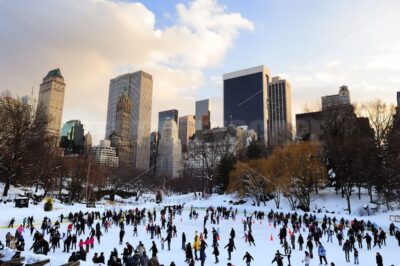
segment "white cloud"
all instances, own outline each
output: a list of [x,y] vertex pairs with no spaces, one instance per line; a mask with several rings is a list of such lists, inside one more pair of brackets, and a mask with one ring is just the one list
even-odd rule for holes
[[[0,7],[0,25],[7,25],[0,28],[0,36],[8,36],[3,38],[0,53],[2,78],[0,82],[0,90],[11,88],[19,94],[27,93],[34,84],[37,89],[43,76],[52,68],[60,67],[67,83],[64,116],[64,120],[75,118],[90,117],[91,121],[82,121],[92,125],[106,119],[106,111],[109,79],[124,72],[143,69],[153,74],[154,81],[153,102],[153,129],[156,124],[157,112],[165,108],[176,107],[185,113],[190,108],[186,99],[191,97],[204,82],[202,70],[221,65],[228,51],[234,46],[234,42],[241,30],[253,30],[253,24],[238,13],[231,13],[216,0],[194,0],[187,4],[177,4],[177,17],[171,17],[171,26],[161,29],[156,27],[156,15],[143,4],[138,3],[98,0],[73,1],[65,0],[41,0],[40,4],[27,0],[10,0]],[[104,134],[102,126],[90,126],[95,132],[97,139],[102,138]]]
[[340,65],[341,64],[341,60],[337,59],[335,59],[331,61],[326,64],[326,67],[335,67]]
[[378,70],[376,69],[385,70],[396,71],[400,71],[400,52],[398,53],[392,53],[382,54],[372,57],[366,65],[366,69],[369,70]]
[[211,76],[210,79],[211,83],[212,83],[217,86],[217,87],[222,88],[223,84],[222,76]]

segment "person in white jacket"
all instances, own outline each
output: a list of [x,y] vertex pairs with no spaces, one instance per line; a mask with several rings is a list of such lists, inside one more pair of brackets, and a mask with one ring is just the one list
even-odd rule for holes
[[310,266],[310,256],[309,252],[305,251],[305,257],[303,261],[301,262],[305,263],[305,266]]

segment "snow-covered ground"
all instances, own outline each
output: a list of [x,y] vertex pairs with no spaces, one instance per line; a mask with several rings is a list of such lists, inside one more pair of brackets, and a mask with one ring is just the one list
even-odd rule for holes
[[[178,237],[173,239],[171,245],[171,251],[161,250],[160,239],[155,239],[159,250],[158,258],[161,264],[169,265],[173,260],[177,266],[188,265],[184,262],[185,255],[181,248],[181,233],[185,232],[188,242],[193,243],[195,231],[202,232],[203,218],[205,214],[205,208],[212,206],[221,206],[237,208],[239,214],[236,220],[221,220],[219,225],[211,225],[209,220],[207,226],[210,238],[212,227],[218,228],[220,233],[220,265],[227,265],[227,252],[223,248],[228,242],[230,230],[234,228],[236,232],[235,244],[237,249],[232,254],[232,265],[245,265],[243,257],[247,250],[254,258],[252,265],[270,265],[277,249],[284,253],[278,239],[279,228],[275,228],[265,220],[261,222],[257,221],[253,226],[253,234],[255,239],[256,247],[250,247],[244,242],[242,220],[244,216],[243,211],[247,209],[247,214],[255,210],[261,210],[267,213],[271,209],[276,210],[273,201],[268,202],[266,206],[254,207],[249,199],[244,205],[233,205],[228,202],[238,200],[234,195],[214,196],[207,199],[195,199],[193,195],[167,197],[162,204],[169,205],[185,203],[185,209],[182,216],[176,216],[174,223],[177,227]],[[354,215],[347,215],[344,209],[347,205],[345,200],[330,192],[326,192],[313,199],[312,208],[334,211],[337,218],[353,219],[354,218],[370,220],[386,230],[388,236],[387,245],[380,250],[377,246],[368,252],[365,248],[359,250],[360,266],[376,265],[375,258],[376,252],[381,252],[385,265],[400,265],[399,247],[394,237],[390,237],[387,229],[390,223],[389,215],[400,215],[400,210],[389,213],[380,212],[376,215],[367,217],[358,217]],[[59,218],[60,214],[67,216],[69,212],[82,212],[98,210],[101,212],[106,209],[117,210],[147,207],[147,209],[160,208],[160,205],[151,202],[143,203],[139,205],[125,202],[111,204],[105,201],[97,204],[96,209],[87,209],[84,204],[64,205],[55,202],[53,212],[43,212],[43,203],[20,209],[16,208],[10,203],[0,205],[0,239],[4,244],[6,232],[14,233],[16,229],[8,229],[7,225],[12,217],[16,218],[15,226],[19,225],[24,217],[33,215],[39,229],[41,220],[46,216],[51,218],[53,222]],[[104,252],[107,261],[111,250],[116,247],[120,255],[122,254],[124,246],[119,245],[119,228],[114,226],[102,237],[100,246],[96,241],[94,249],[87,255],[87,262],[80,265],[93,265],[90,260],[95,252]],[[344,253],[338,245],[335,236],[333,243],[326,243],[325,235],[322,242],[326,249],[328,262],[335,262],[337,266],[348,265],[345,261]],[[145,226],[138,226],[139,237],[133,237],[133,226],[129,225],[125,228],[126,232],[124,242],[130,242],[135,248],[141,240],[148,250],[151,246],[150,236],[146,234]],[[60,265],[66,262],[70,255],[59,249],[54,253],[50,252],[51,265]],[[304,254],[296,249],[292,253],[292,266],[302,265]],[[212,253],[212,239],[205,240],[209,246],[206,250],[207,259],[205,265],[214,265],[214,257]],[[354,210],[363,207],[368,201],[368,197],[364,194],[361,200],[353,198],[352,205]],[[200,214],[197,220],[189,220],[189,210],[191,206],[196,207]],[[24,234],[27,251],[32,245],[32,238],[27,230]],[[283,198],[281,212],[288,212],[289,207]],[[319,265],[318,256],[314,256],[311,265]],[[67,223],[62,223],[60,232],[66,232]],[[30,252],[26,251],[22,254],[29,258],[33,256]],[[84,241],[88,233],[86,229],[86,235],[81,237]],[[326,213],[320,213],[316,217],[321,217]],[[164,229],[161,235],[166,236]],[[351,265],[354,260],[351,256]],[[304,231],[303,236],[308,235]],[[318,251],[314,249],[314,255]],[[195,265],[201,265],[197,261]],[[399,222],[395,225],[400,227]]]

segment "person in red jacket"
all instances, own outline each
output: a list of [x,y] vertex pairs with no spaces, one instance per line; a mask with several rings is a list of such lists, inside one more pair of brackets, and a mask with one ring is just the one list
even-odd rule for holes
[[94,236],[91,236],[90,239],[90,246],[93,250],[94,247],[94,244],[95,240]]
[[84,242],[81,238],[78,245],[81,252],[82,251],[83,251]]
[[84,243],[86,248],[86,253],[89,253],[89,250],[91,242],[88,236]]

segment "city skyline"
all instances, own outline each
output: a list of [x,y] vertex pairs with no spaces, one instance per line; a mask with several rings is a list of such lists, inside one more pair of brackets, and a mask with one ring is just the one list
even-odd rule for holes
[[[178,109],[181,116],[194,114],[194,101],[209,98],[213,108],[211,126],[222,126],[222,74],[256,65],[265,64],[274,76],[278,75],[292,83],[293,115],[301,113],[306,103],[313,104],[322,96],[336,93],[339,86],[346,84],[351,89],[353,103],[382,98],[385,102],[395,103],[400,81],[396,73],[400,68],[400,44],[397,14],[400,6],[388,1],[361,1],[326,3],[310,2],[314,6],[313,10],[306,10],[301,4],[288,1],[250,1],[242,2],[201,0],[183,2],[174,0],[161,4],[154,2],[135,3],[123,1],[82,1],[78,12],[70,1],[59,1],[56,5],[50,1],[43,1],[48,7],[45,12],[39,5],[33,6],[27,1],[3,1],[0,7],[0,23],[9,27],[0,29],[0,34],[7,34],[0,51],[4,63],[0,64],[0,91],[9,90],[18,95],[29,95],[33,85],[36,97],[42,77],[51,69],[60,68],[65,79],[66,87],[62,124],[72,119],[79,119],[92,134],[95,145],[104,138],[108,87],[110,78],[143,69],[155,77],[154,84],[151,130],[157,129],[157,112],[174,108]],[[294,19],[284,22],[279,20],[280,9]],[[64,17],[72,10],[76,11],[77,21]],[[86,23],[92,34],[87,34],[84,28],[77,26],[77,22]],[[182,34],[182,29],[190,29],[186,36]],[[95,10],[103,11],[105,16],[99,16]],[[200,14],[204,14],[208,19],[198,19]],[[266,16],[261,10],[268,10],[270,15]],[[178,44],[184,39],[185,45]],[[354,15],[353,9],[360,11]],[[143,14],[139,20],[137,13]],[[37,53],[31,53],[33,48]]]

